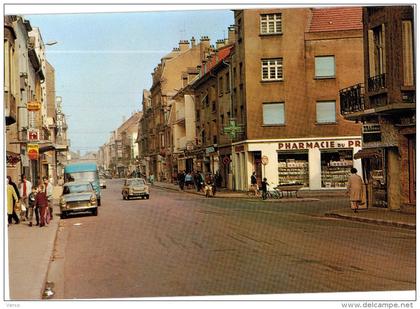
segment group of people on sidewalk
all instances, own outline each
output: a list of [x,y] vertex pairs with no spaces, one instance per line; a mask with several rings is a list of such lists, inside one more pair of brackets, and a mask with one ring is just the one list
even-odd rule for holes
[[195,188],[197,192],[202,192],[206,193],[205,190],[211,190],[211,196],[216,194],[217,187],[220,187],[222,181],[221,176],[219,172],[214,173],[207,173],[206,175],[203,173],[195,171],[190,172],[180,171],[177,176],[177,182],[181,190],[184,190],[184,188]]
[[43,177],[42,181],[38,179],[38,184],[34,185],[27,179],[26,175],[22,175],[19,184],[14,183],[11,177],[7,175],[7,203],[8,227],[14,220],[16,225],[23,221],[28,221],[28,226],[33,227],[33,218],[35,214],[36,226],[42,227],[48,225],[53,218],[53,210],[52,206],[53,192],[53,186],[50,182],[47,177]]

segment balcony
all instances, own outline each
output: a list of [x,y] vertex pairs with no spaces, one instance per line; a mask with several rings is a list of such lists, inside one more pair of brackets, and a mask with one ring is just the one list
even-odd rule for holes
[[387,77],[385,73],[383,74],[377,75],[369,78],[368,81],[368,92],[371,93],[375,93],[380,91],[384,89],[386,89]]
[[340,96],[340,105],[341,115],[345,115],[357,112],[363,111],[365,107],[364,96],[364,84],[358,84],[353,86],[340,90],[339,94]]
[[386,83],[386,74],[382,74],[377,76],[369,78],[367,92],[365,92],[365,88],[363,84],[359,84],[343,89],[339,91],[340,101],[340,110],[342,115],[348,120],[363,120],[363,118],[374,115],[383,115],[400,114],[411,110],[411,111],[415,110],[415,89],[403,90],[401,87],[401,100],[396,102],[390,99]]

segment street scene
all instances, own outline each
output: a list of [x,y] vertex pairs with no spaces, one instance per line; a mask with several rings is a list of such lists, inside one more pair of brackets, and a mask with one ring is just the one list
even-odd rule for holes
[[5,200],[5,301],[118,300],[206,297],[269,299],[320,300],[399,300],[408,308],[416,299],[416,128],[414,28],[415,6],[330,6],[291,8],[284,6],[241,8],[178,10],[141,11],[86,13],[77,5],[73,13],[31,14],[20,5],[5,6],[4,28]]

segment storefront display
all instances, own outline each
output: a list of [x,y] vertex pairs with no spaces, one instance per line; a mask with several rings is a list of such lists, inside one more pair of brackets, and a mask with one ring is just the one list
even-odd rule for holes
[[278,153],[278,171],[279,185],[286,185],[299,184],[305,187],[309,187],[309,179],[308,156],[308,152],[303,152],[301,153]]
[[353,165],[353,161],[352,159],[353,153],[353,149],[343,149],[339,150],[332,149],[328,150],[321,150],[321,180],[322,188],[346,188],[347,184],[348,177],[350,173],[350,170]]

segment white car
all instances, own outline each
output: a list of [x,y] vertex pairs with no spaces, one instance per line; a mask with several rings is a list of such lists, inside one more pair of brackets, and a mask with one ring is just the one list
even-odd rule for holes
[[101,188],[105,189],[106,187],[106,180],[104,178],[100,178],[100,182],[99,180],[100,184],[100,188]]
[[122,195],[124,200],[128,200],[132,197],[139,197],[149,199],[149,188],[144,179],[140,178],[129,178],[124,181],[124,184],[122,190]]

